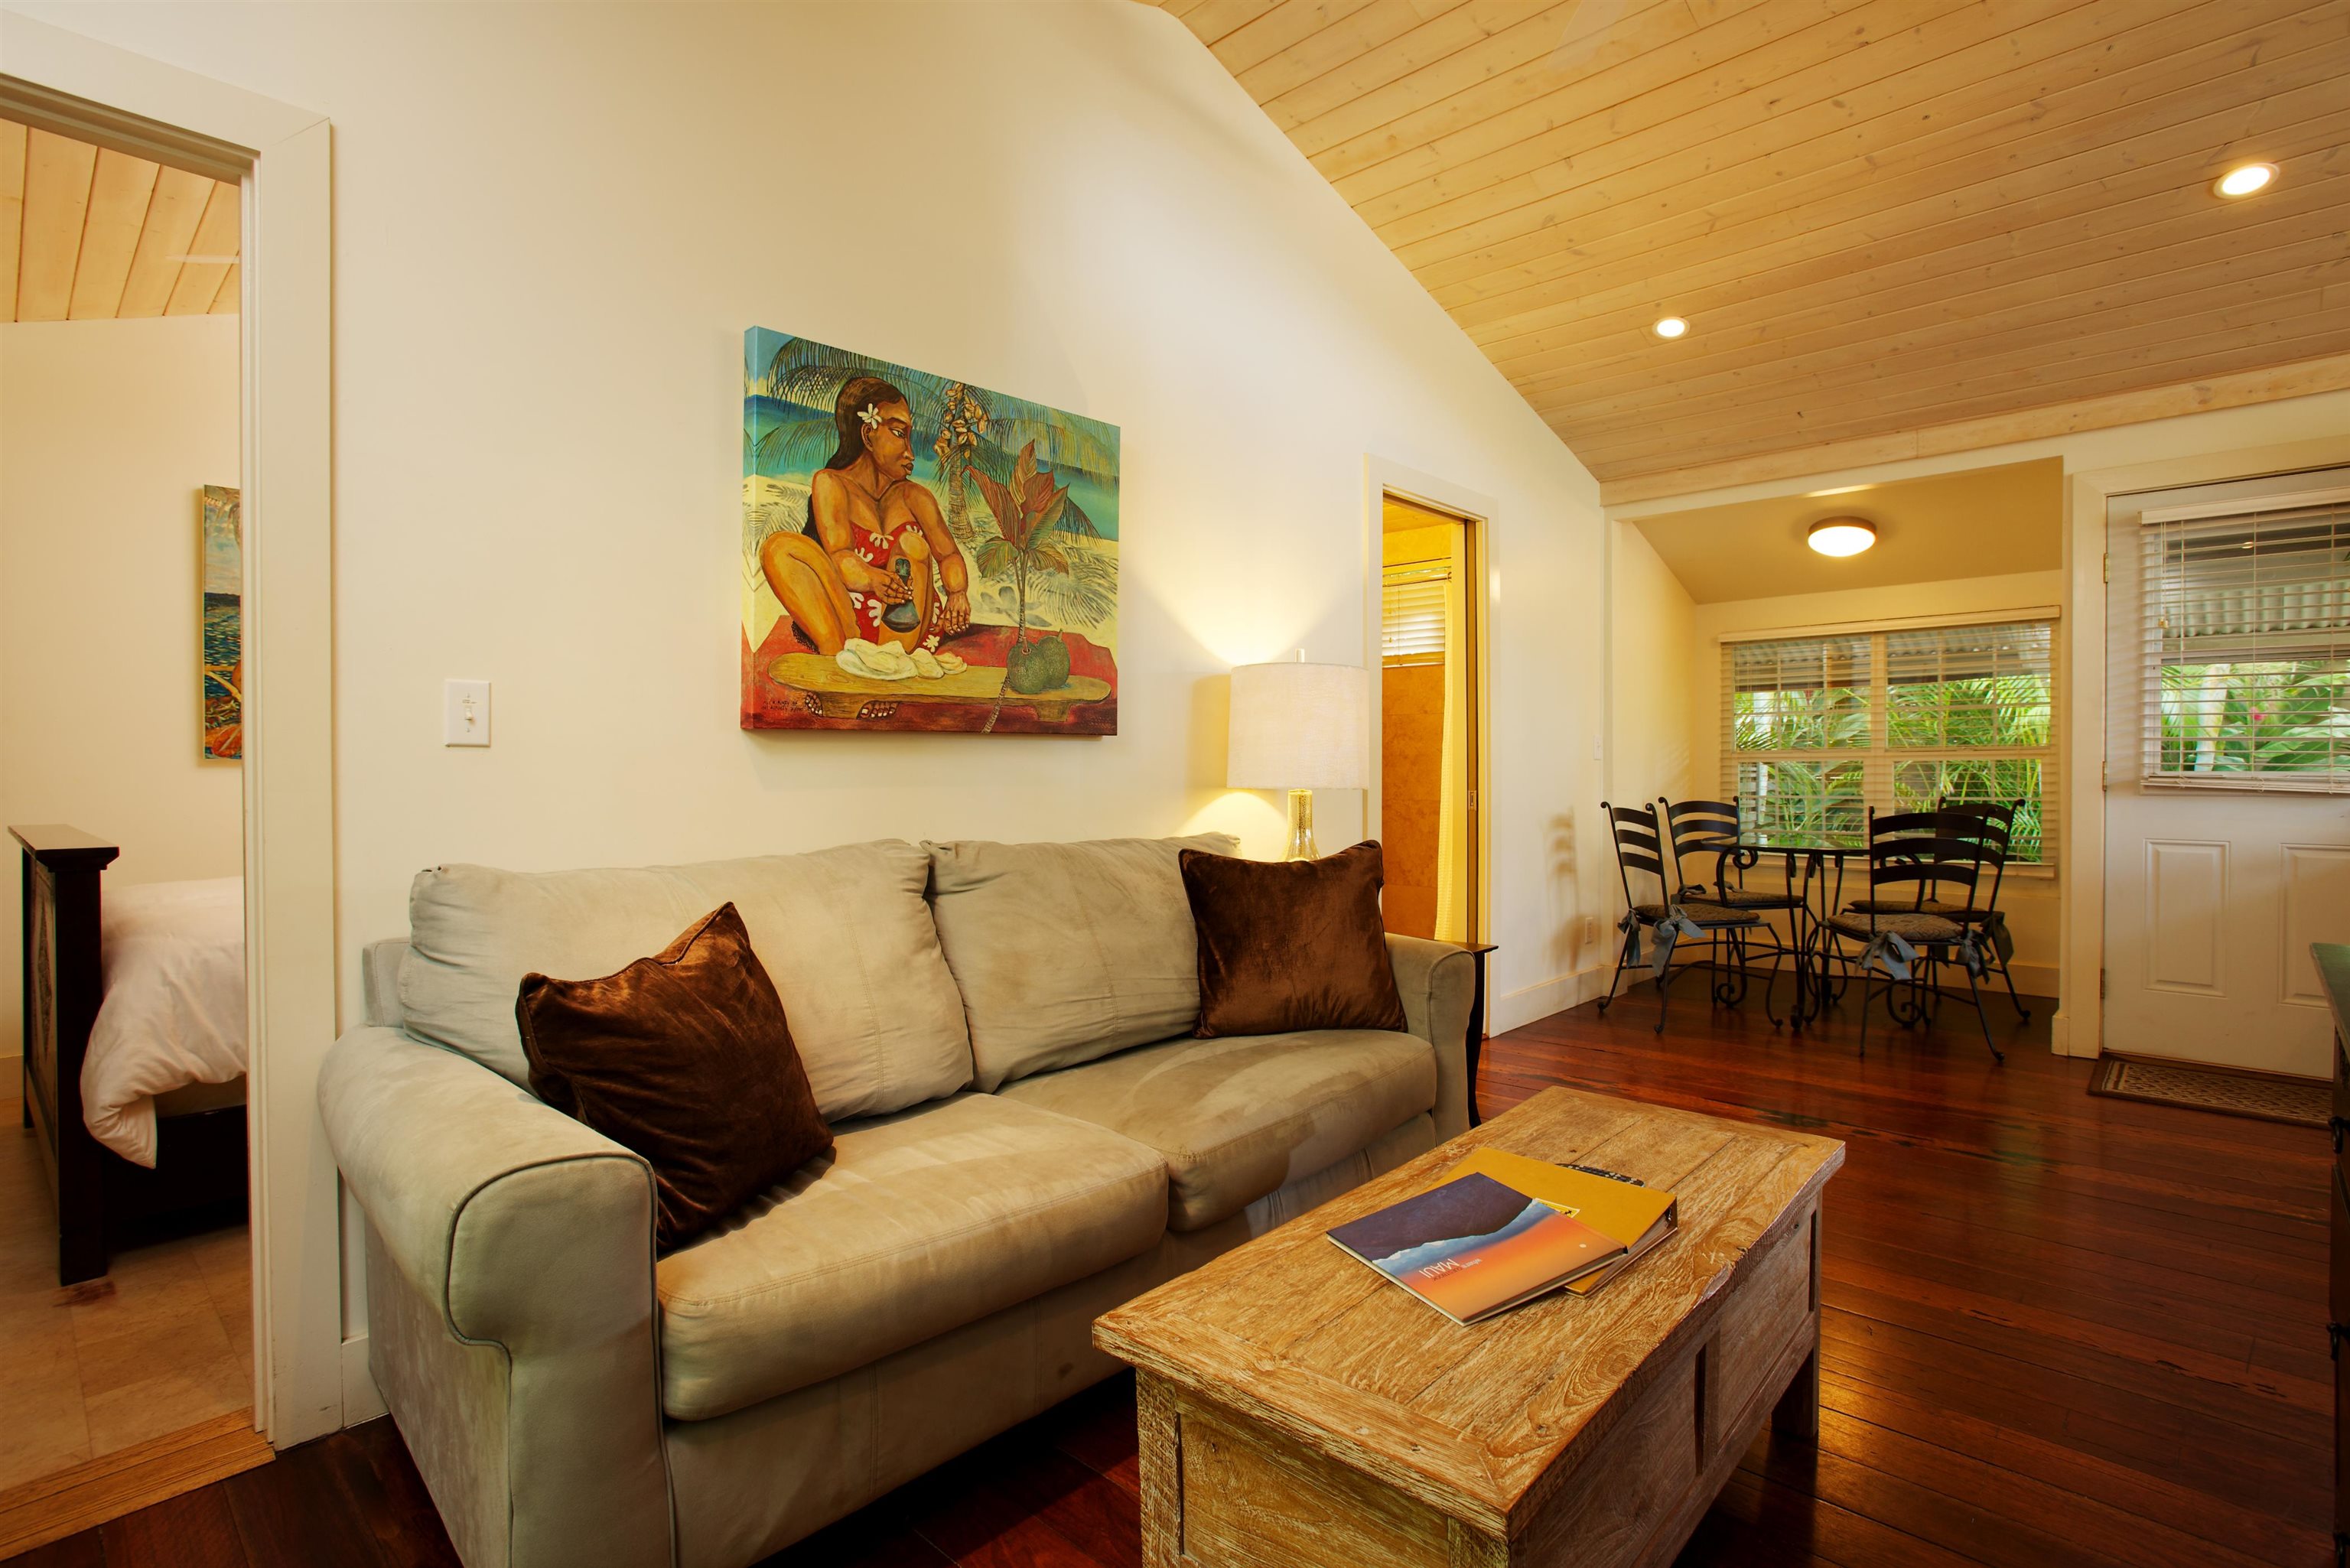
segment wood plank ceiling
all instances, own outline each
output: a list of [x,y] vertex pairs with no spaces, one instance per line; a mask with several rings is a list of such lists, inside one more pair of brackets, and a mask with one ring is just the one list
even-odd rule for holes
[[236,313],[239,306],[240,191],[237,186],[0,119],[0,321],[33,321]]
[[[2241,401],[2349,385],[2350,381],[2350,0],[1161,0],[1214,54],[1609,489],[1611,500],[1915,454]],[[2268,192],[2231,202],[2212,192],[2215,177],[2245,160],[2280,166]],[[1669,314],[1690,323],[1678,342],[1651,330]]]

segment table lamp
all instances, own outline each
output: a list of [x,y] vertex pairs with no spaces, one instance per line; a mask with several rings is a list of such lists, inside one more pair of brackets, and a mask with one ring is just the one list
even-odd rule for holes
[[1305,662],[1300,649],[1295,661],[1240,666],[1232,670],[1227,783],[1230,788],[1287,790],[1290,836],[1285,859],[1313,859],[1316,854],[1313,834],[1312,791],[1316,788],[1367,788],[1369,679],[1367,670],[1358,666]]

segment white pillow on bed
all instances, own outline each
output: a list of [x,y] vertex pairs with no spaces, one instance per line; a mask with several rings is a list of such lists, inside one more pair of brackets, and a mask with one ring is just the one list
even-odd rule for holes
[[102,998],[80,1074],[85,1123],[101,1144],[139,1165],[153,1168],[157,1153],[153,1096],[194,1084],[226,1084],[247,1071],[242,877],[210,880],[106,887],[100,911]]

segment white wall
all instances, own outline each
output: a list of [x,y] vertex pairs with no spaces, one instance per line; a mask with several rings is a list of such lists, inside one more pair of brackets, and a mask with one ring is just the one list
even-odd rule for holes
[[[1276,804],[1222,790],[1221,684],[1228,667],[1303,645],[1313,658],[1360,660],[1366,651],[1363,457],[1371,452],[1494,496],[1495,651],[1496,1018],[1551,995],[1565,931],[1590,898],[1589,857],[1521,853],[1597,799],[1596,765],[1572,740],[1597,724],[1601,582],[1596,486],[1206,51],[1162,13],[1109,3],[778,6],[24,5],[41,17],[330,115],[336,131],[336,488],[339,872],[347,1020],[361,942],[403,930],[406,884],[419,867],[463,858],[525,867],[646,862],[819,846],[878,835],[1061,837],[1232,826],[1261,854],[1280,842]],[[1124,445],[1121,735],[1106,740],[742,733],[734,724],[740,336],[758,323],[952,374],[1118,423]],[[445,751],[438,732],[441,681],[454,675],[494,681],[495,747]],[[1321,803],[1330,842],[1355,832],[1360,797]]]
[[1610,631],[1611,741],[1607,785],[1617,804],[1653,802],[1661,794],[1679,799],[1713,796],[1703,786],[1711,774],[1697,769],[1689,736],[1707,691],[1703,665],[1692,663],[1699,606],[1638,527],[1617,522],[1612,528]]
[[[201,759],[198,489],[208,483],[236,485],[240,469],[238,328],[234,317],[0,324],[0,823],[68,823],[119,844],[123,854],[106,875],[109,885],[237,875],[241,852],[241,766]],[[19,851],[9,842],[0,888],[0,1056],[20,1051]]]

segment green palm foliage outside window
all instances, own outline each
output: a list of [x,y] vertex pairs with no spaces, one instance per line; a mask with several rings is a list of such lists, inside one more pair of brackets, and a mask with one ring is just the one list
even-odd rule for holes
[[1855,846],[1865,839],[1868,812],[1929,809],[1941,801],[2020,802],[2012,857],[2033,862],[2053,854],[2053,640],[2050,622],[2030,621],[1725,644],[1725,787],[1733,791],[1750,832],[1792,839],[1820,836]]

